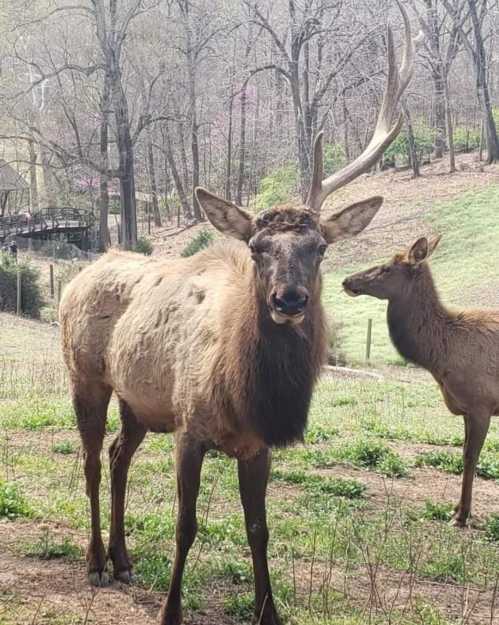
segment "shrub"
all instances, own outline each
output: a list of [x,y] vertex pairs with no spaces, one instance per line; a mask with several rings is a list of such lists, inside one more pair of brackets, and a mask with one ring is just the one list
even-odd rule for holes
[[153,246],[152,242],[148,239],[144,237],[139,237],[133,251],[149,256],[152,255],[153,250]]
[[381,473],[390,477],[402,477],[408,474],[408,468],[406,462],[395,452],[391,450],[388,446],[376,441],[366,439],[345,445],[338,453],[339,458],[350,462],[356,466],[367,468],[371,468]]
[[492,514],[487,520],[485,528],[487,539],[491,541],[499,542],[499,514]]
[[0,253],[0,311],[15,312],[17,307],[17,273],[20,272],[21,276],[22,293],[21,297],[22,305],[22,312],[30,317],[39,318],[43,300],[39,284],[39,271],[33,267],[26,261],[16,263],[10,256]]
[[31,513],[29,506],[15,485],[10,483],[6,482],[0,480],[0,518],[5,517],[9,519],[14,519],[20,517],[28,517]]
[[480,132],[476,130],[463,127],[455,127],[453,134],[455,152],[469,152],[479,148],[480,142]]
[[416,459],[416,466],[431,466],[442,470],[445,472],[455,474],[461,474],[463,470],[463,460],[462,455],[440,450],[436,451],[426,452],[419,455]]
[[295,165],[287,165],[275,170],[261,180],[258,193],[255,199],[255,205],[258,210],[266,209],[289,200],[290,196],[294,193],[298,182],[298,172]]
[[324,168],[325,172],[333,172],[337,170],[346,164],[346,157],[344,149],[340,144],[327,144],[324,148]]
[[[434,137],[431,129],[425,126],[414,126],[414,135],[416,146],[416,150],[419,161],[423,160],[423,157],[431,154],[433,150]],[[387,161],[394,161],[398,159],[408,163],[408,138],[406,133],[400,133],[384,153],[384,159]]]
[[57,542],[51,537],[49,532],[45,531],[38,541],[34,543],[26,545],[24,550],[27,557],[35,557],[44,560],[60,559],[77,560],[81,557],[82,551],[80,547],[72,542],[71,539],[66,537],[62,542]]
[[422,513],[422,518],[429,520],[448,521],[452,518],[453,512],[453,504],[447,503],[433,502],[429,500],[426,500],[424,509]]
[[182,257],[189,257],[204,249],[209,246],[212,242],[214,238],[213,233],[209,230],[203,229],[194,237],[191,240],[187,245],[182,251],[181,254]]

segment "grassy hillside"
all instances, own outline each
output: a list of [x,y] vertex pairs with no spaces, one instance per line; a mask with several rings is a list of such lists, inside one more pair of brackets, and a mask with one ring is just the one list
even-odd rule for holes
[[[499,306],[499,184],[477,192],[468,193],[453,201],[436,203],[428,216],[428,233],[437,232],[444,235],[431,263],[436,282],[444,302],[451,305],[468,306]],[[360,362],[364,359],[367,324],[368,317],[373,319],[372,362],[377,363],[387,363],[401,361],[391,344],[386,325],[386,302],[366,297],[351,299],[342,292],[341,283],[348,274],[368,267],[376,263],[368,262],[339,269],[326,275],[324,299],[327,308],[334,318],[342,324],[341,347],[350,362]]]

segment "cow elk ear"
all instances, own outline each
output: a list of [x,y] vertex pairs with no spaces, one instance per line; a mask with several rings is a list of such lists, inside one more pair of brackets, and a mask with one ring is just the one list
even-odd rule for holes
[[442,235],[441,234],[431,238],[428,243],[429,247],[428,257],[431,256],[438,245],[442,237]]
[[376,196],[354,204],[326,219],[321,220],[321,227],[323,235],[329,244],[341,239],[352,237],[363,231],[369,224],[383,203],[383,197]]
[[421,237],[413,244],[408,253],[408,260],[411,265],[417,265],[421,263],[427,259],[431,253],[429,243],[427,237]]
[[195,193],[200,205],[203,209],[207,217],[214,227],[221,232],[227,235],[248,242],[253,233],[253,219],[250,213],[240,208],[233,203],[212,194],[203,188],[197,187]]

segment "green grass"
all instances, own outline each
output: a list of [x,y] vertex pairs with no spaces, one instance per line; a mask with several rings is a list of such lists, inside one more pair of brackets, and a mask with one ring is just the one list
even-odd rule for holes
[[[494,285],[499,288],[497,269],[499,265],[499,221],[496,216],[499,203],[499,184],[478,191],[474,191],[451,201],[434,203],[428,218],[430,229],[443,233],[443,237],[431,261],[431,267],[444,302],[450,305],[473,305],[480,294],[480,287]],[[373,319],[373,328],[371,358],[374,363],[400,363],[400,357],[391,344],[386,323],[386,302],[365,296],[353,299],[342,292],[341,284],[345,276],[389,259],[389,254],[386,258],[372,259],[361,264],[344,267],[326,274],[323,300],[329,312],[342,323],[341,349],[351,363],[364,361],[367,322],[369,318]],[[464,294],[475,294],[466,300]],[[488,306],[485,298],[482,305]],[[394,248],[393,253],[401,250]]]
[[6,518],[12,520],[21,517],[29,517],[32,513],[30,506],[16,485],[2,480],[0,478],[0,518]]
[[408,473],[408,467],[406,462],[394,451],[382,443],[378,441],[370,439],[362,439],[342,446],[336,453],[336,457],[340,460],[349,462],[359,467],[372,469],[390,477],[405,477]]
[[36,558],[43,560],[61,559],[72,560],[77,560],[82,557],[82,549],[69,538],[65,538],[61,540],[56,540],[47,529],[38,540],[34,542],[24,544],[22,549],[24,556]]
[[431,501],[427,500],[421,515],[423,519],[429,520],[446,521],[450,521],[453,515],[454,508],[453,504],[448,503],[436,502]]
[[487,520],[485,528],[487,538],[492,541],[499,542],[499,514],[492,514]]

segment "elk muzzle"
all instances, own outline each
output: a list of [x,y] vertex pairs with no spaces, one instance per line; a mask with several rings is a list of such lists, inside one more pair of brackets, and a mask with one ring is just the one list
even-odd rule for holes
[[342,285],[344,290],[348,295],[352,297],[356,297],[364,293],[362,286],[363,286],[361,282],[356,275],[348,277],[343,281]]
[[271,316],[274,322],[280,324],[288,323],[295,324],[301,323],[305,316],[305,311],[309,298],[309,292],[303,287],[283,287],[274,289],[271,295],[269,305]]

